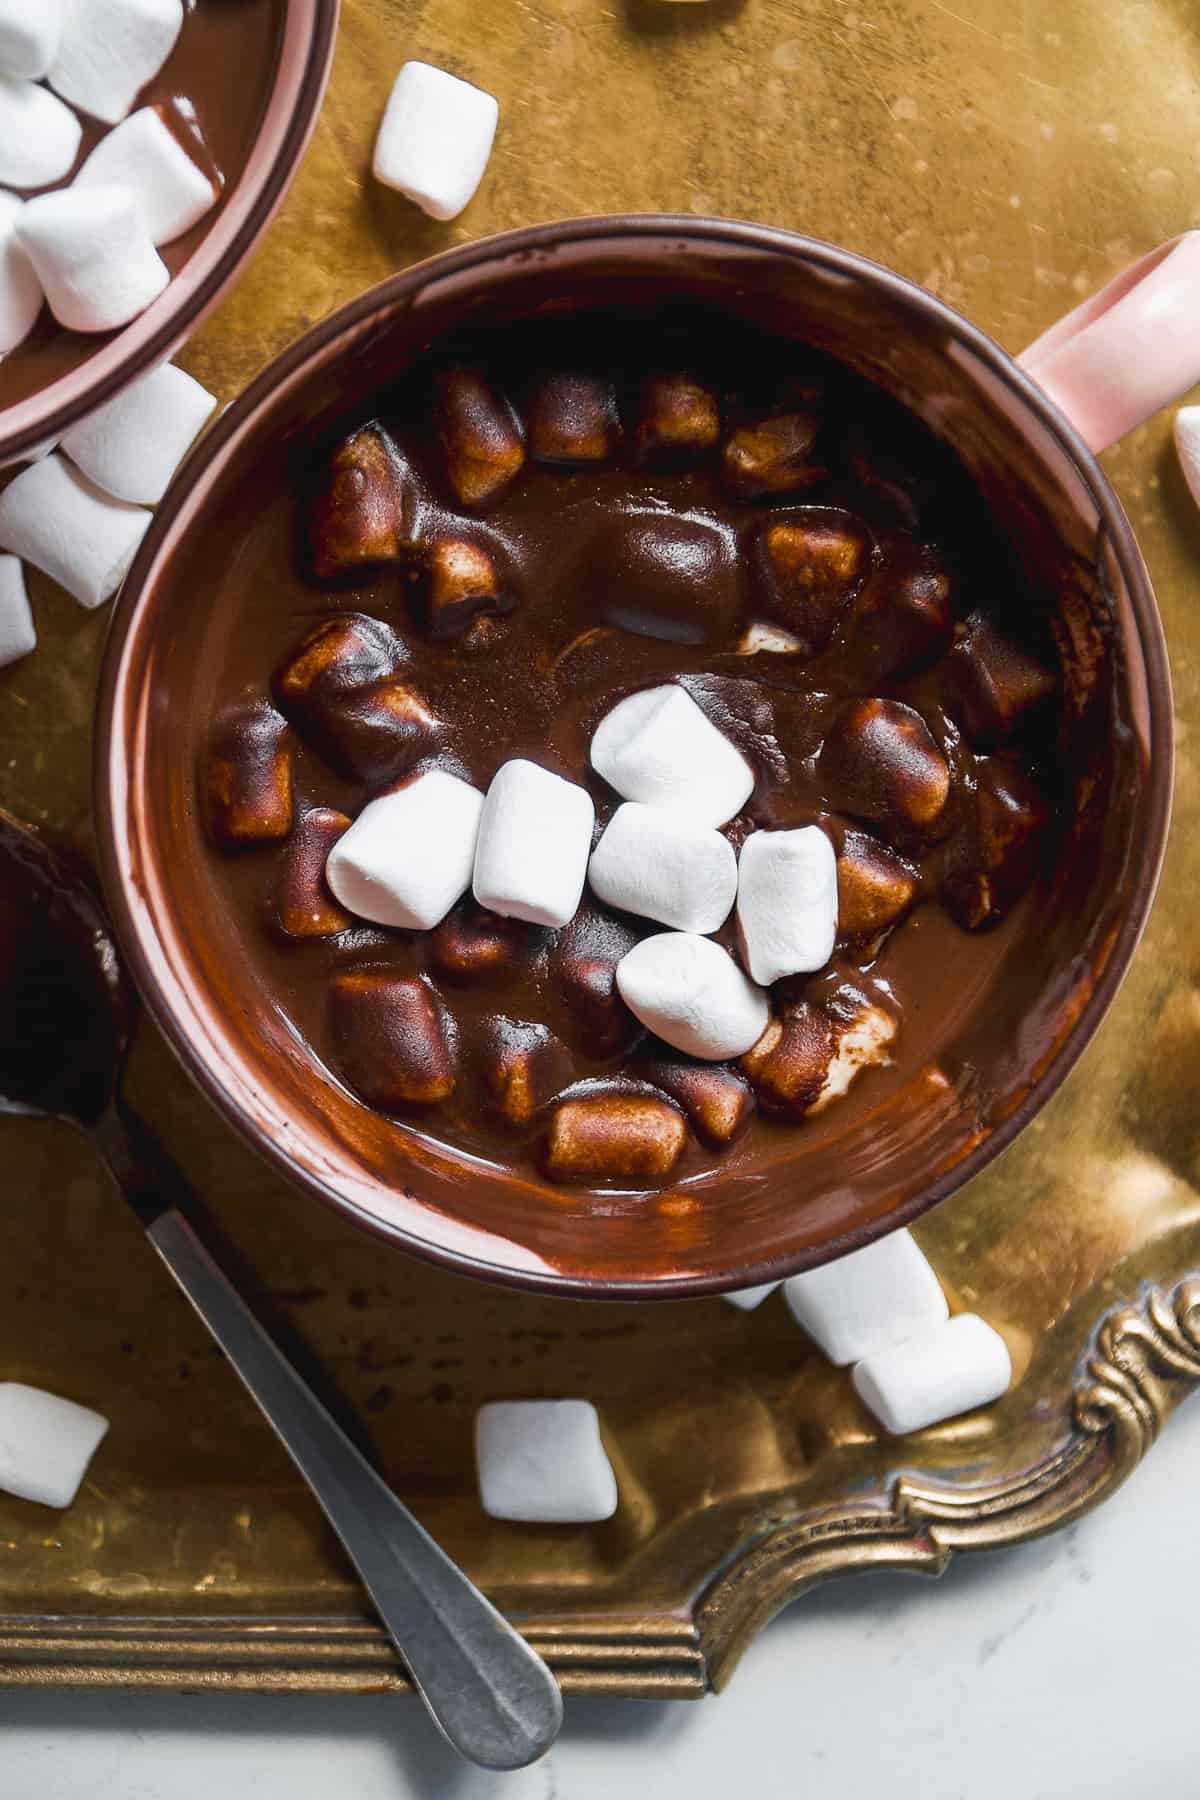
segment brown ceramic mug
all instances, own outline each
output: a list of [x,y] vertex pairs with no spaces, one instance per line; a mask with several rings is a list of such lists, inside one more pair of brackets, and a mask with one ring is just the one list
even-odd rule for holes
[[[951,308],[899,276],[846,251],[770,228],[712,220],[649,217],[582,220],[526,230],[459,248],[385,282],[319,325],[265,371],[218,422],[162,505],[119,600],[100,685],[95,808],[106,889],[123,946],[151,1012],[192,1075],[242,1135],[296,1182],[396,1246],[476,1276],[593,1297],[681,1297],[766,1282],[839,1255],[916,1218],[985,1167],[1047,1102],[1094,1032],[1126,969],[1150,909],[1164,847],[1171,789],[1171,700],[1165,647],[1151,587],[1127,519],[1092,453],[1200,374],[1188,320],[1200,239],[1185,237],[1089,303],[1027,353],[1037,380]],[[735,1154],[666,1195],[595,1195],[562,1190],[483,1162],[372,1113],[325,1076],[278,1006],[242,978],[233,928],[217,906],[195,794],[195,762],[210,722],[221,629],[210,597],[236,574],[238,543],[263,482],[291,482],[308,442],[371,412],[371,396],[447,332],[551,310],[642,306],[683,286],[694,299],[835,355],[909,406],[955,449],[1013,544],[1028,582],[1055,610],[1068,706],[1092,719],[1077,747],[1076,814],[1028,929],[1014,943],[982,1006],[947,1008],[944,1041],[878,1108],[839,1126],[836,1108],[764,1152]],[[1131,364],[1129,335],[1145,328],[1147,309],[1159,322],[1160,354]],[[1085,415],[1087,443],[1044,389]]]

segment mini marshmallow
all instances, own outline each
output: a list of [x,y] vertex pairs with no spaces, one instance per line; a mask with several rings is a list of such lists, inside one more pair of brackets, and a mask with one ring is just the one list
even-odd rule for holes
[[13,80],[0,76],[0,182],[21,189],[41,188],[62,180],[69,172],[77,156],[83,131],[74,113],[48,90],[29,81]]
[[173,241],[191,229],[214,206],[220,191],[166,124],[158,107],[143,107],[106,134],[84,162],[75,180],[76,186],[125,185],[136,194],[151,241],[157,246]]
[[0,190],[0,357],[18,346],[33,328],[43,303],[42,287],[27,253],[17,239],[15,232],[16,221],[25,203],[16,196]]
[[496,1519],[541,1523],[568,1524],[597,1522],[612,1517],[619,1499],[616,1478],[602,1442],[596,1408],[583,1400],[527,1400],[493,1403],[480,1407],[476,1419],[475,1442],[480,1499],[485,1512]]
[[730,843],[716,830],[678,819],[664,811],[628,801],[617,809],[592,855],[587,876],[595,893],[608,904],[681,930],[704,934],[717,930],[730,911],[738,885],[737,859]]
[[450,220],[463,211],[477,190],[492,150],[499,114],[495,97],[431,65],[412,60],[403,66],[393,87],[377,137],[373,166],[375,179],[400,192],[436,220]]
[[823,967],[832,955],[837,929],[838,890],[836,857],[829,839],[819,827],[811,826],[793,830],[755,831],[743,845],[738,869],[737,918],[749,972],[763,986],[792,974],[813,972]]
[[792,654],[805,649],[800,639],[782,627],[769,622],[754,621],[746,629],[737,647],[737,655],[753,655],[761,653]]
[[889,1052],[898,1030],[896,1019],[881,1007],[864,1002],[853,1018],[837,1035],[835,1052],[818,1095],[808,1108],[810,1116],[818,1114],[833,1102],[843,1097],[856,1077],[866,1068],[888,1064],[890,1060]]
[[722,1298],[740,1310],[748,1311],[756,1308],[783,1284],[774,1282],[725,1293]]
[[174,46],[184,21],[183,0],[66,0],[61,42],[47,75],[50,85],[77,108],[111,125],[125,118],[142,88],[158,75]]
[[97,186],[84,189],[68,188],[28,201],[14,225],[17,238],[28,252],[55,318],[68,329],[84,332],[108,331],[125,324],[143,311],[166,288],[170,274],[151,242],[134,192],[119,186]]
[[7,665],[30,653],[36,646],[37,639],[20,560],[14,556],[0,555],[0,668]]
[[21,1498],[59,1509],[72,1505],[93,1455],[108,1429],[109,1420],[93,1410],[22,1383],[0,1382],[0,1488]]
[[998,1399],[1007,1391],[1012,1379],[1011,1357],[1003,1338],[978,1315],[964,1314],[931,1326],[900,1343],[875,1352],[855,1366],[852,1379],[859,1397],[890,1434],[899,1436],[918,1431]]
[[120,587],[152,517],[148,511],[111,500],[54,453],[24,469],[0,495],[0,547],[26,559],[62,585],[82,605],[91,610],[109,598]]
[[616,984],[622,999],[642,1024],[672,1046],[698,1058],[714,1061],[742,1054],[760,1038],[770,1018],[767,996],[745,976],[727,952],[710,939],[687,933],[670,932],[651,936],[633,947],[616,966]]
[[35,81],[45,76],[59,47],[64,19],[64,0],[0,0],[0,75]]
[[182,370],[167,363],[127,387],[112,400],[69,429],[62,438],[62,449],[95,484],[114,497],[128,502],[153,505],[160,501],[195,436],[218,403],[213,395]]
[[380,924],[408,930],[428,929],[437,925],[470,885],[484,797],[479,790],[450,773],[435,769],[420,774],[368,804],[330,852],[325,868],[326,880],[336,899],[351,913]]
[[1194,500],[1200,506],[1200,404],[1182,408],[1176,413],[1174,423],[1174,438],[1181,469]]
[[480,904],[499,914],[550,927],[563,927],[578,909],[587,870],[594,820],[594,805],[587,790],[524,759],[512,759],[500,767],[489,788],[480,823],[473,881],[473,893]]
[[784,1285],[785,1300],[794,1318],[836,1366],[845,1366],[947,1320],[949,1308],[934,1271],[907,1229],[900,1230],[830,1263],[790,1278]]
[[606,715],[593,736],[590,755],[593,767],[622,797],[664,809],[695,823],[716,827],[734,816],[751,794],[756,776],[747,760],[711,722],[683,688],[673,684],[640,691],[622,701]]

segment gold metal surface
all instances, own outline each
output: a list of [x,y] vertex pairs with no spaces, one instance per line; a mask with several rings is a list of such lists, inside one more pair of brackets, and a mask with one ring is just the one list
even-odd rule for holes
[[[1011,1542],[1075,1517],[1131,1472],[1171,1407],[1200,1380],[1200,1191],[1200,961],[1190,923],[1200,882],[1200,788],[1192,741],[1200,720],[1200,524],[1177,474],[1162,416],[1105,459],[1148,555],[1173,651],[1180,743],[1176,822],[1158,909],[1115,1008],[1068,1084],[1011,1152],[916,1231],[959,1304],[979,1309],[1007,1335],[1019,1379],[1003,1403],[899,1445],[878,1438],[845,1378],[810,1349],[776,1300],[745,1316],[719,1301],[600,1307],[482,1289],[388,1254],[286,1187],[227,1133],[146,1029],[135,1056],[134,1091],[271,1298],[326,1369],[389,1479],[579,1690],[692,1697],[725,1679],[754,1630],[811,1581],[880,1563],[939,1573],[955,1551]],[[1200,220],[1200,165],[1192,130],[1200,51],[1193,0],[907,0],[715,0],[686,8],[642,0],[347,0],[332,87],[314,144],[286,207],[242,282],[180,360],[226,399],[305,325],[396,267],[468,236],[561,214],[628,209],[724,212],[795,227],[869,253],[936,289],[1014,350],[1137,253]],[[312,1503],[100,1174],[88,1146],[64,1127],[3,1122],[0,1371],[101,1407],[114,1422],[76,1505],[63,1516],[0,1496],[0,1681],[372,1690],[404,1682]],[[480,1399],[567,1393],[596,1399],[621,1478],[622,1507],[608,1524],[574,1531],[485,1521],[472,1494],[471,1420]],[[0,804],[88,836],[88,716],[103,622],[35,579],[39,654],[0,676]],[[460,222],[436,225],[368,181],[369,148],[392,74],[411,55],[443,64],[499,94],[502,132],[481,193]]]

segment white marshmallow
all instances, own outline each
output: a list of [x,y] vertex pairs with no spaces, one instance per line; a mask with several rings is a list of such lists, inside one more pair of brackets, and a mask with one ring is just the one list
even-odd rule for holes
[[704,934],[717,930],[729,914],[738,885],[737,860],[731,844],[714,829],[689,823],[661,810],[628,801],[617,809],[591,857],[587,876],[596,895],[610,905],[682,930]]
[[741,655],[753,655],[761,653],[793,654],[805,648],[800,639],[780,626],[768,622],[754,621],[746,629],[737,647],[737,653]]
[[948,1319],[949,1308],[935,1273],[908,1230],[900,1230],[830,1263],[790,1278],[784,1284],[785,1300],[794,1318],[836,1366],[848,1365]]
[[69,329],[84,332],[108,331],[124,325],[143,311],[166,288],[170,274],[149,238],[135,194],[121,186],[98,186],[82,189],[73,187],[29,200],[15,223],[16,235],[30,256],[56,320]]
[[818,826],[789,830],[754,832],[743,845],[738,869],[737,919],[750,973],[757,982],[767,986],[788,975],[816,971],[827,963],[833,951],[837,927],[838,894],[836,858],[830,840]]
[[597,1522],[611,1517],[619,1502],[616,1478],[602,1442],[596,1408],[583,1400],[529,1400],[490,1403],[478,1409],[475,1440],[480,1499],[485,1512],[496,1519],[556,1524]]
[[21,189],[41,188],[62,180],[69,172],[77,156],[83,131],[74,113],[50,91],[29,81],[13,80],[0,76],[0,182]]
[[58,49],[64,19],[64,0],[0,0],[0,75],[36,81],[45,75]]
[[498,103],[492,95],[431,65],[412,60],[403,66],[393,87],[377,137],[373,166],[376,180],[399,191],[433,218],[446,221],[460,214],[477,190],[491,153],[499,115]]
[[136,194],[150,238],[156,246],[169,243],[186,233],[212,208],[220,194],[216,186],[167,125],[156,107],[141,108],[103,137],[81,167],[74,184],[81,186],[124,185]]
[[622,797],[667,810],[701,825],[719,826],[735,815],[753,790],[755,775],[747,760],[711,722],[683,688],[672,684],[641,691],[626,698],[607,714],[593,736],[590,753],[593,767]]
[[[60,46],[47,74],[51,86],[74,106],[111,125],[125,117],[143,87],[159,73],[175,45],[184,20],[183,0],[67,0]],[[238,71],[230,71],[230,79],[236,79]]]
[[18,557],[0,554],[0,668],[28,655],[36,646],[37,638],[25,585],[22,565]]
[[90,610],[108,599],[121,585],[152,517],[148,511],[110,500],[58,455],[52,454],[24,469],[0,495],[0,545],[41,569]]
[[890,1434],[899,1436],[925,1428],[998,1399],[1008,1390],[1012,1377],[1011,1357],[1003,1338],[979,1316],[964,1314],[934,1325],[900,1343],[878,1351],[856,1365],[852,1379],[860,1398]]
[[1174,439],[1181,468],[1194,500],[1200,506],[1200,404],[1179,409],[1174,418]]
[[472,888],[479,903],[502,915],[549,927],[566,925],[578,908],[586,875],[594,821],[594,805],[587,790],[525,759],[512,759],[500,767],[489,788],[480,824]]
[[756,1308],[783,1284],[774,1282],[725,1293],[721,1298],[741,1310],[748,1311]]
[[330,889],[345,908],[358,916],[382,924],[410,931],[436,926],[470,885],[484,796],[475,787],[448,772],[436,769],[424,772],[367,805],[329,853],[325,873]]
[[867,1067],[883,1065],[890,1061],[889,1049],[897,1034],[897,1020],[881,1008],[865,1002],[854,1018],[839,1034],[835,1052],[818,1095],[808,1109],[810,1116],[817,1114],[834,1101],[843,1097],[858,1074]]
[[61,448],[93,482],[117,499],[153,506],[162,499],[171,479],[200,428],[216,406],[216,398],[182,370],[167,363],[127,387],[112,400],[66,431]]
[[16,348],[32,330],[42,306],[43,296],[41,284],[26,251],[17,239],[15,232],[16,221],[25,203],[16,196],[0,190],[0,357]]
[[744,1053],[760,1038],[769,1020],[769,1002],[762,990],[750,982],[726,951],[707,937],[675,932],[653,935],[633,947],[616,966],[616,984],[623,1000],[642,1024],[672,1046],[698,1058],[717,1061]]
[[75,1498],[92,1457],[108,1429],[109,1420],[93,1410],[22,1383],[0,1382],[0,1488],[21,1498],[59,1509],[69,1507]]

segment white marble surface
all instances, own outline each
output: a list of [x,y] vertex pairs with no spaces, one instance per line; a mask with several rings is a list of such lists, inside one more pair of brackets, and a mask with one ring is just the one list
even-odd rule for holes
[[864,1577],[819,1590],[794,1606],[751,1650],[725,1696],[693,1706],[575,1701],[562,1741],[545,1763],[518,1775],[497,1777],[459,1767],[409,1700],[30,1693],[0,1695],[0,1797],[4,1800],[426,1800],[608,1800],[627,1792],[651,1800],[804,1800],[861,1800],[880,1794],[903,1800],[1146,1800],[1193,1794],[1200,1782],[1195,1713],[1200,1461],[1200,1406],[1183,1410],[1133,1481],[1089,1520],[1037,1545],[956,1563],[940,1586],[898,1575]]

